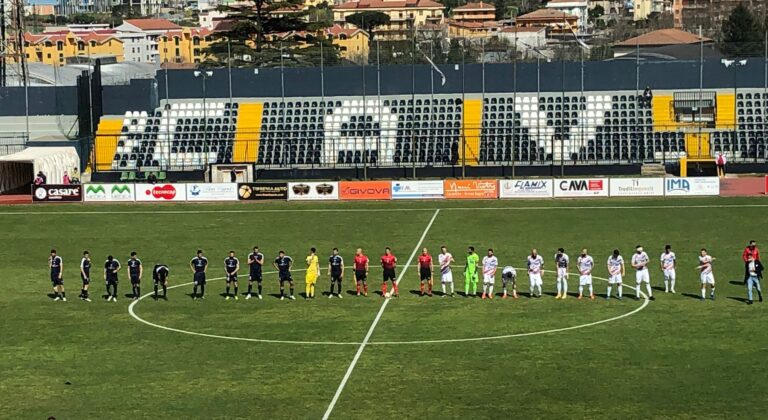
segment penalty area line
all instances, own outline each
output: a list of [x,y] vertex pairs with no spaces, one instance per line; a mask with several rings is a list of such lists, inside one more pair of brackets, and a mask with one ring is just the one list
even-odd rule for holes
[[[391,299],[386,297],[379,310],[359,347],[345,373],[328,407],[323,416],[323,420],[327,420],[330,416],[354,369],[359,359],[368,343],[384,312]],[[399,284],[415,256],[418,252],[424,240],[440,211],[440,209],[436,209],[404,266],[403,266],[397,279],[395,284]]]

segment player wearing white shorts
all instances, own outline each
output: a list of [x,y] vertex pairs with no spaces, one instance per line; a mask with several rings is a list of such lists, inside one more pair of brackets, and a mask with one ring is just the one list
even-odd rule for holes
[[592,281],[592,272],[594,265],[594,259],[587,253],[587,249],[585,247],[577,260],[577,265],[580,273],[579,288],[579,294],[578,299],[582,299],[584,286],[589,286],[589,295],[590,299],[594,300],[594,295]]
[[671,245],[666,245],[665,250],[660,257],[660,265],[664,275],[665,293],[670,292],[674,294],[675,293],[676,271],[676,255],[671,249]]
[[708,284],[710,287],[710,297],[713,301],[715,298],[715,280],[712,267],[712,262],[715,258],[709,255],[706,249],[702,247],[699,259],[700,265],[696,267],[700,271],[701,285],[701,300],[704,301],[706,294],[706,288]]
[[518,297],[516,290],[516,278],[517,274],[515,269],[511,266],[504,267],[502,272],[503,292],[502,298],[505,299],[508,297],[507,289],[510,282],[512,285],[512,294],[513,298],[517,299]]
[[559,248],[554,257],[557,275],[557,292],[556,299],[566,299],[568,286],[567,285],[568,274],[569,258],[565,253],[563,248]]
[[620,250],[615,249],[607,261],[607,266],[609,274],[609,279],[606,296],[606,300],[610,299],[612,291],[612,287],[615,283],[617,286],[617,299],[622,301],[622,280],[625,273],[625,266],[623,258],[620,254]]
[[632,267],[636,268],[636,287],[635,300],[639,299],[641,284],[644,282],[646,286],[648,297],[651,301],[655,299],[652,294],[652,289],[650,283],[650,279],[647,266],[649,262],[649,257],[644,251],[642,246],[638,245],[635,252],[631,260]]
[[486,255],[482,260],[483,272],[483,290],[482,299],[487,299],[485,298],[493,299],[493,288],[495,280],[495,275],[498,265],[498,260],[492,249],[488,249],[487,257]]
[[438,257],[440,266],[441,280],[441,284],[443,295],[441,296],[446,297],[446,285],[450,285],[450,296],[453,297],[454,295],[454,284],[452,274],[451,265],[454,261],[453,256],[447,250],[446,246],[442,246],[441,251]]
[[544,263],[543,258],[537,253],[537,249],[533,248],[531,252],[531,255],[527,257],[527,263],[530,286],[530,297],[533,297],[536,289],[538,289],[537,297],[542,297],[542,270]]

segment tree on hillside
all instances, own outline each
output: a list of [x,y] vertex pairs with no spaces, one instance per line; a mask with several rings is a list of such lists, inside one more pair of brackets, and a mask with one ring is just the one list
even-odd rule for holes
[[[308,65],[318,65],[320,61],[320,43],[323,42],[323,60],[328,65],[338,62],[338,50],[323,36],[313,36],[328,26],[326,21],[307,21],[306,17],[309,12],[302,10],[303,0],[251,0],[231,6],[220,6],[218,10],[228,12],[230,21],[222,23],[224,29],[217,31],[214,35],[215,40],[207,50],[207,54],[212,58],[206,65],[225,64],[229,61],[233,66],[255,66],[264,67]],[[287,36],[292,32],[296,32],[297,36]]]
[[722,30],[721,49],[727,56],[734,57],[757,56],[764,54],[764,29],[759,21],[743,3],[739,3],[732,11],[728,18],[722,23]]
[[369,34],[369,44],[373,42],[375,38],[375,31],[378,27],[389,24],[391,18],[385,13],[377,11],[364,11],[352,14],[346,17],[345,21],[365,31]]

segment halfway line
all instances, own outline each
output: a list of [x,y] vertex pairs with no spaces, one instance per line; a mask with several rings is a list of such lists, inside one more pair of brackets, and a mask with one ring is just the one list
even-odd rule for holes
[[[380,320],[382,315],[391,299],[386,297],[371,325],[368,331],[360,345],[335,393],[322,419],[327,420],[333,410],[361,355],[368,343],[376,327]],[[441,209],[436,209],[433,215],[412,252],[406,263],[402,268],[400,274],[395,283],[398,284],[406,272],[414,257],[418,252],[426,236],[433,224]]]

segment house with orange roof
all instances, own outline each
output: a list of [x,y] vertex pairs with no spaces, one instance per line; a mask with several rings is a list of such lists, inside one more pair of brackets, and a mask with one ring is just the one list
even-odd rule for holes
[[48,64],[55,66],[63,66],[74,59],[85,58],[107,58],[118,62],[124,60],[123,42],[116,36],[116,32],[112,30],[101,30],[82,32],[64,31],[48,32],[41,34],[24,33],[24,39],[27,62]]
[[333,6],[334,23],[346,28],[354,27],[346,22],[346,17],[359,12],[368,11],[377,11],[387,14],[390,18],[390,23],[376,29],[376,36],[383,40],[399,40],[408,39],[412,31],[429,29],[444,24],[444,5],[432,0],[352,0]]
[[531,28],[542,27],[547,29],[547,33],[560,34],[569,33],[572,31],[578,31],[578,17],[561,11],[549,8],[544,8],[516,17],[515,24],[516,27]]
[[158,37],[169,31],[176,31],[181,30],[180,26],[165,19],[125,19],[123,24],[115,28],[118,37],[124,42],[125,50],[125,57],[127,61],[154,63],[159,60]]
[[677,57],[682,59],[687,58],[699,57],[702,45],[708,54],[714,43],[712,39],[700,36],[696,34],[677,29],[663,29],[650,32],[624,40],[613,45],[614,57],[619,57],[631,54],[639,54],[666,55],[672,57]]

